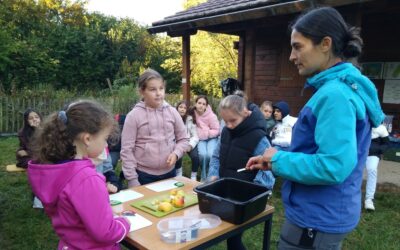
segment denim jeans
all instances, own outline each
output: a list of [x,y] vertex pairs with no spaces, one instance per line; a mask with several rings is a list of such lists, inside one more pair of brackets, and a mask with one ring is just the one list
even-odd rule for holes
[[111,157],[112,165],[114,169],[116,168],[118,161],[120,158],[120,152],[118,152],[110,151],[109,153]]
[[[199,155],[197,146],[189,152],[188,153],[190,157],[192,166],[192,172],[197,172],[198,169],[200,164]],[[182,167],[182,157],[177,161],[175,165],[175,169],[178,169]]]
[[368,156],[366,162],[367,177],[366,186],[366,195],[365,199],[374,199],[374,195],[376,190],[377,178],[379,159],[379,157],[375,156]]
[[201,164],[202,168],[201,175],[201,181],[205,181],[207,177],[207,172],[209,167],[209,163],[218,141],[218,138],[210,138],[212,139],[204,140],[200,140],[198,144],[198,151]]

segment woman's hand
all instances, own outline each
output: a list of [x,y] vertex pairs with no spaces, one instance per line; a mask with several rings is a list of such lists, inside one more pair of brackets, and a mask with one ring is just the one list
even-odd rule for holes
[[170,167],[174,165],[175,165],[176,162],[178,157],[177,156],[175,153],[172,153],[168,156],[167,161],[167,165]]
[[271,170],[272,168],[271,160],[274,155],[277,151],[276,148],[272,147],[266,150],[263,155],[252,157],[249,159],[246,165],[246,169],[255,170],[253,169],[267,170]]

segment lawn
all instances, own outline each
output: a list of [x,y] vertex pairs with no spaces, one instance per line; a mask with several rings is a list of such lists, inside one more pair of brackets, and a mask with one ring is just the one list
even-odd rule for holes
[[[52,228],[49,220],[42,210],[32,209],[32,194],[27,182],[26,173],[9,173],[5,172],[5,166],[14,162],[15,152],[18,143],[16,137],[10,137],[6,138],[0,138],[0,249],[56,249],[58,239]],[[355,231],[350,234],[344,242],[343,249],[360,249],[364,250],[369,249],[373,250],[380,249],[399,249],[400,243],[400,194],[388,193],[377,193],[376,198],[376,212],[362,212],[360,223]],[[283,221],[283,210],[279,192],[280,184],[279,180],[269,202],[274,206],[276,210],[274,214],[273,225],[273,229],[271,239],[271,249],[276,249],[276,245],[279,238],[279,234],[280,226]],[[262,235],[263,229],[261,225],[245,231],[244,238],[244,242],[249,250],[261,249]],[[225,249],[225,244],[223,243],[209,249],[216,250]],[[186,157],[183,165],[188,166],[189,161]],[[188,174],[189,170],[185,168],[183,172]]]

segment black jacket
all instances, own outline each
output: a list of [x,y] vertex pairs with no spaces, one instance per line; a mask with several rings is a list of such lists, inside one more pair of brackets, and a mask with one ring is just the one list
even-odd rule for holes
[[220,166],[219,171],[220,177],[231,177],[249,181],[253,181],[258,171],[245,171],[237,173],[237,169],[244,168],[249,158],[253,156],[254,151],[261,139],[267,135],[265,130],[266,124],[265,119],[259,108],[254,104],[249,104],[248,109],[252,112],[250,116],[246,118],[235,128],[231,129],[224,127],[221,134],[220,158]]

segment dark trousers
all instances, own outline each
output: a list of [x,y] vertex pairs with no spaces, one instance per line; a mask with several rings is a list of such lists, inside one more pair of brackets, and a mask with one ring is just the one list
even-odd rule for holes
[[227,249],[230,250],[246,250],[242,242],[242,233],[241,233],[237,235],[227,239]]
[[138,178],[139,183],[142,185],[148,184],[154,182],[166,179],[171,178],[176,176],[176,172],[174,167],[171,171],[165,174],[159,175],[153,175],[137,170]]
[[308,249],[329,250],[341,250],[342,240],[346,237],[347,233],[340,233],[336,234],[332,233],[326,233],[305,228],[301,228],[287,220],[286,219],[281,229],[281,233],[280,238],[278,245],[278,250],[304,250]]
[[[200,161],[198,152],[197,145],[194,149],[189,152],[188,153],[191,160],[192,166],[192,172],[197,172],[198,169],[200,165]],[[182,158],[181,158],[176,162],[175,167],[177,169],[178,169],[182,167]]]

